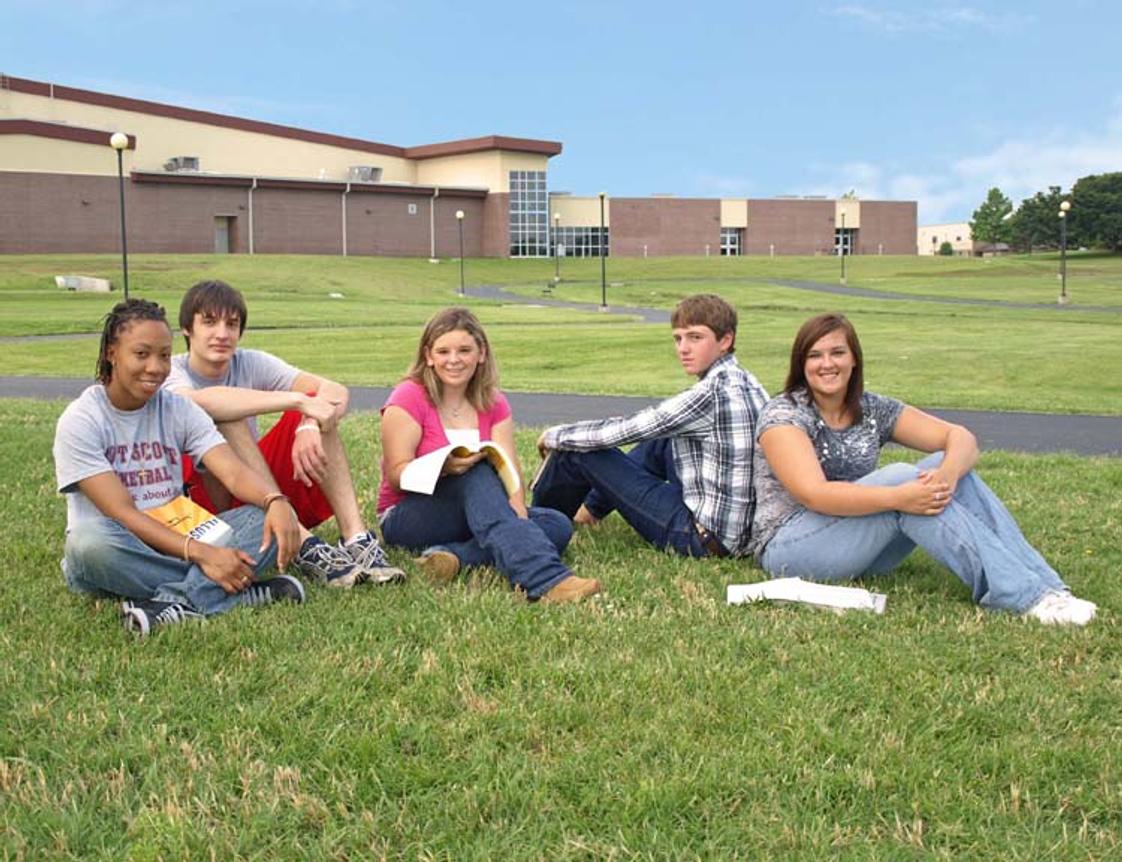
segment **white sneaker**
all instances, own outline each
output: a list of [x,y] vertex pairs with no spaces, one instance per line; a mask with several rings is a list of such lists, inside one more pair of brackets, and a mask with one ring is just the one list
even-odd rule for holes
[[1052,591],[1045,594],[1038,602],[1025,612],[1026,616],[1032,617],[1047,625],[1087,625],[1095,616],[1097,607],[1094,603],[1077,598],[1069,592]]

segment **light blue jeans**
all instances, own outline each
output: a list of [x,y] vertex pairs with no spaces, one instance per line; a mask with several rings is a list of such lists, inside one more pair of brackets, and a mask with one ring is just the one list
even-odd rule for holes
[[[241,593],[228,594],[216,583],[208,578],[199,566],[161,553],[150,547],[115,520],[103,517],[83,522],[67,533],[62,567],[67,585],[76,592],[115,596],[135,600],[156,600],[181,603],[204,615],[224,613],[242,603]],[[221,517],[235,531],[231,546],[244,551],[256,560],[253,573],[256,580],[276,563],[276,541],[263,552],[259,551],[263,533],[264,513],[256,507],[243,506],[223,513]]]
[[[1046,592],[1067,590],[1059,576],[1027,541],[1004,505],[973,470],[960,479],[950,505],[938,516],[923,516],[891,511],[856,517],[828,516],[804,509],[783,524],[764,549],[760,562],[772,577],[797,577],[818,581],[850,580],[865,574],[885,573],[896,567],[918,545],[953,572],[970,588],[975,602],[985,608],[1023,612],[1033,606]],[[914,465],[894,463],[858,479],[858,485],[895,486],[915,479],[920,470],[939,466],[943,453],[935,453]]]

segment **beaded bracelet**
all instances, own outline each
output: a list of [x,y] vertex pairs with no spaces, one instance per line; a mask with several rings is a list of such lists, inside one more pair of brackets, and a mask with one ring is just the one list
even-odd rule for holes
[[283,493],[278,492],[274,492],[266,495],[261,505],[262,511],[267,511],[270,505],[278,500],[283,500],[287,502],[289,501],[288,496]]

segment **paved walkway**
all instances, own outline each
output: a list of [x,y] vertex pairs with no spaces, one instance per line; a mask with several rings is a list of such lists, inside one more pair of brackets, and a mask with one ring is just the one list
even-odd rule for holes
[[[1105,455],[1122,456],[1122,417],[995,412],[937,409],[930,411],[946,419],[965,425],[975,433],[985,449],[1002,449],[1038,453],[1067,451],[1083,455]],[[543,426],[582,419],[627,415],[657,401],[649,398],[620,396],[599,396],[508,392],[518,423],[529,426]],[[0,398],[72,399],[93,381],[87,378],[52,378],[0,376]],[[350,386],[352,410],[377,410],[389,394],[387,388]]]

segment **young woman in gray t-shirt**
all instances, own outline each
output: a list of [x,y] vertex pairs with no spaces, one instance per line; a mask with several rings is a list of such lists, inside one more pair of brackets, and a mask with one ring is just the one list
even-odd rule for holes
[[[785,390],[762,410],[757,427],[756,472],[757,508],[752,535],[756,557],[769,574],[825,581],[845,580],[893,569],[918,545],[950,569],[971,589],[974,601],[985,607],[1026,614],[1045,623],[1085,625],[1094,617],[1096,605],[1074,597],[1059,576],[1029,544],[1000,500],[972,469],[979,455],[976,439],[965,427],[949,423],[895,400],[863,391],[863,356],[855,330],[844,316],[829,314],[808,319],[795,338]],[[932,454],[915,465],[896,463],[876,470],[880,449],[889,441]]]

